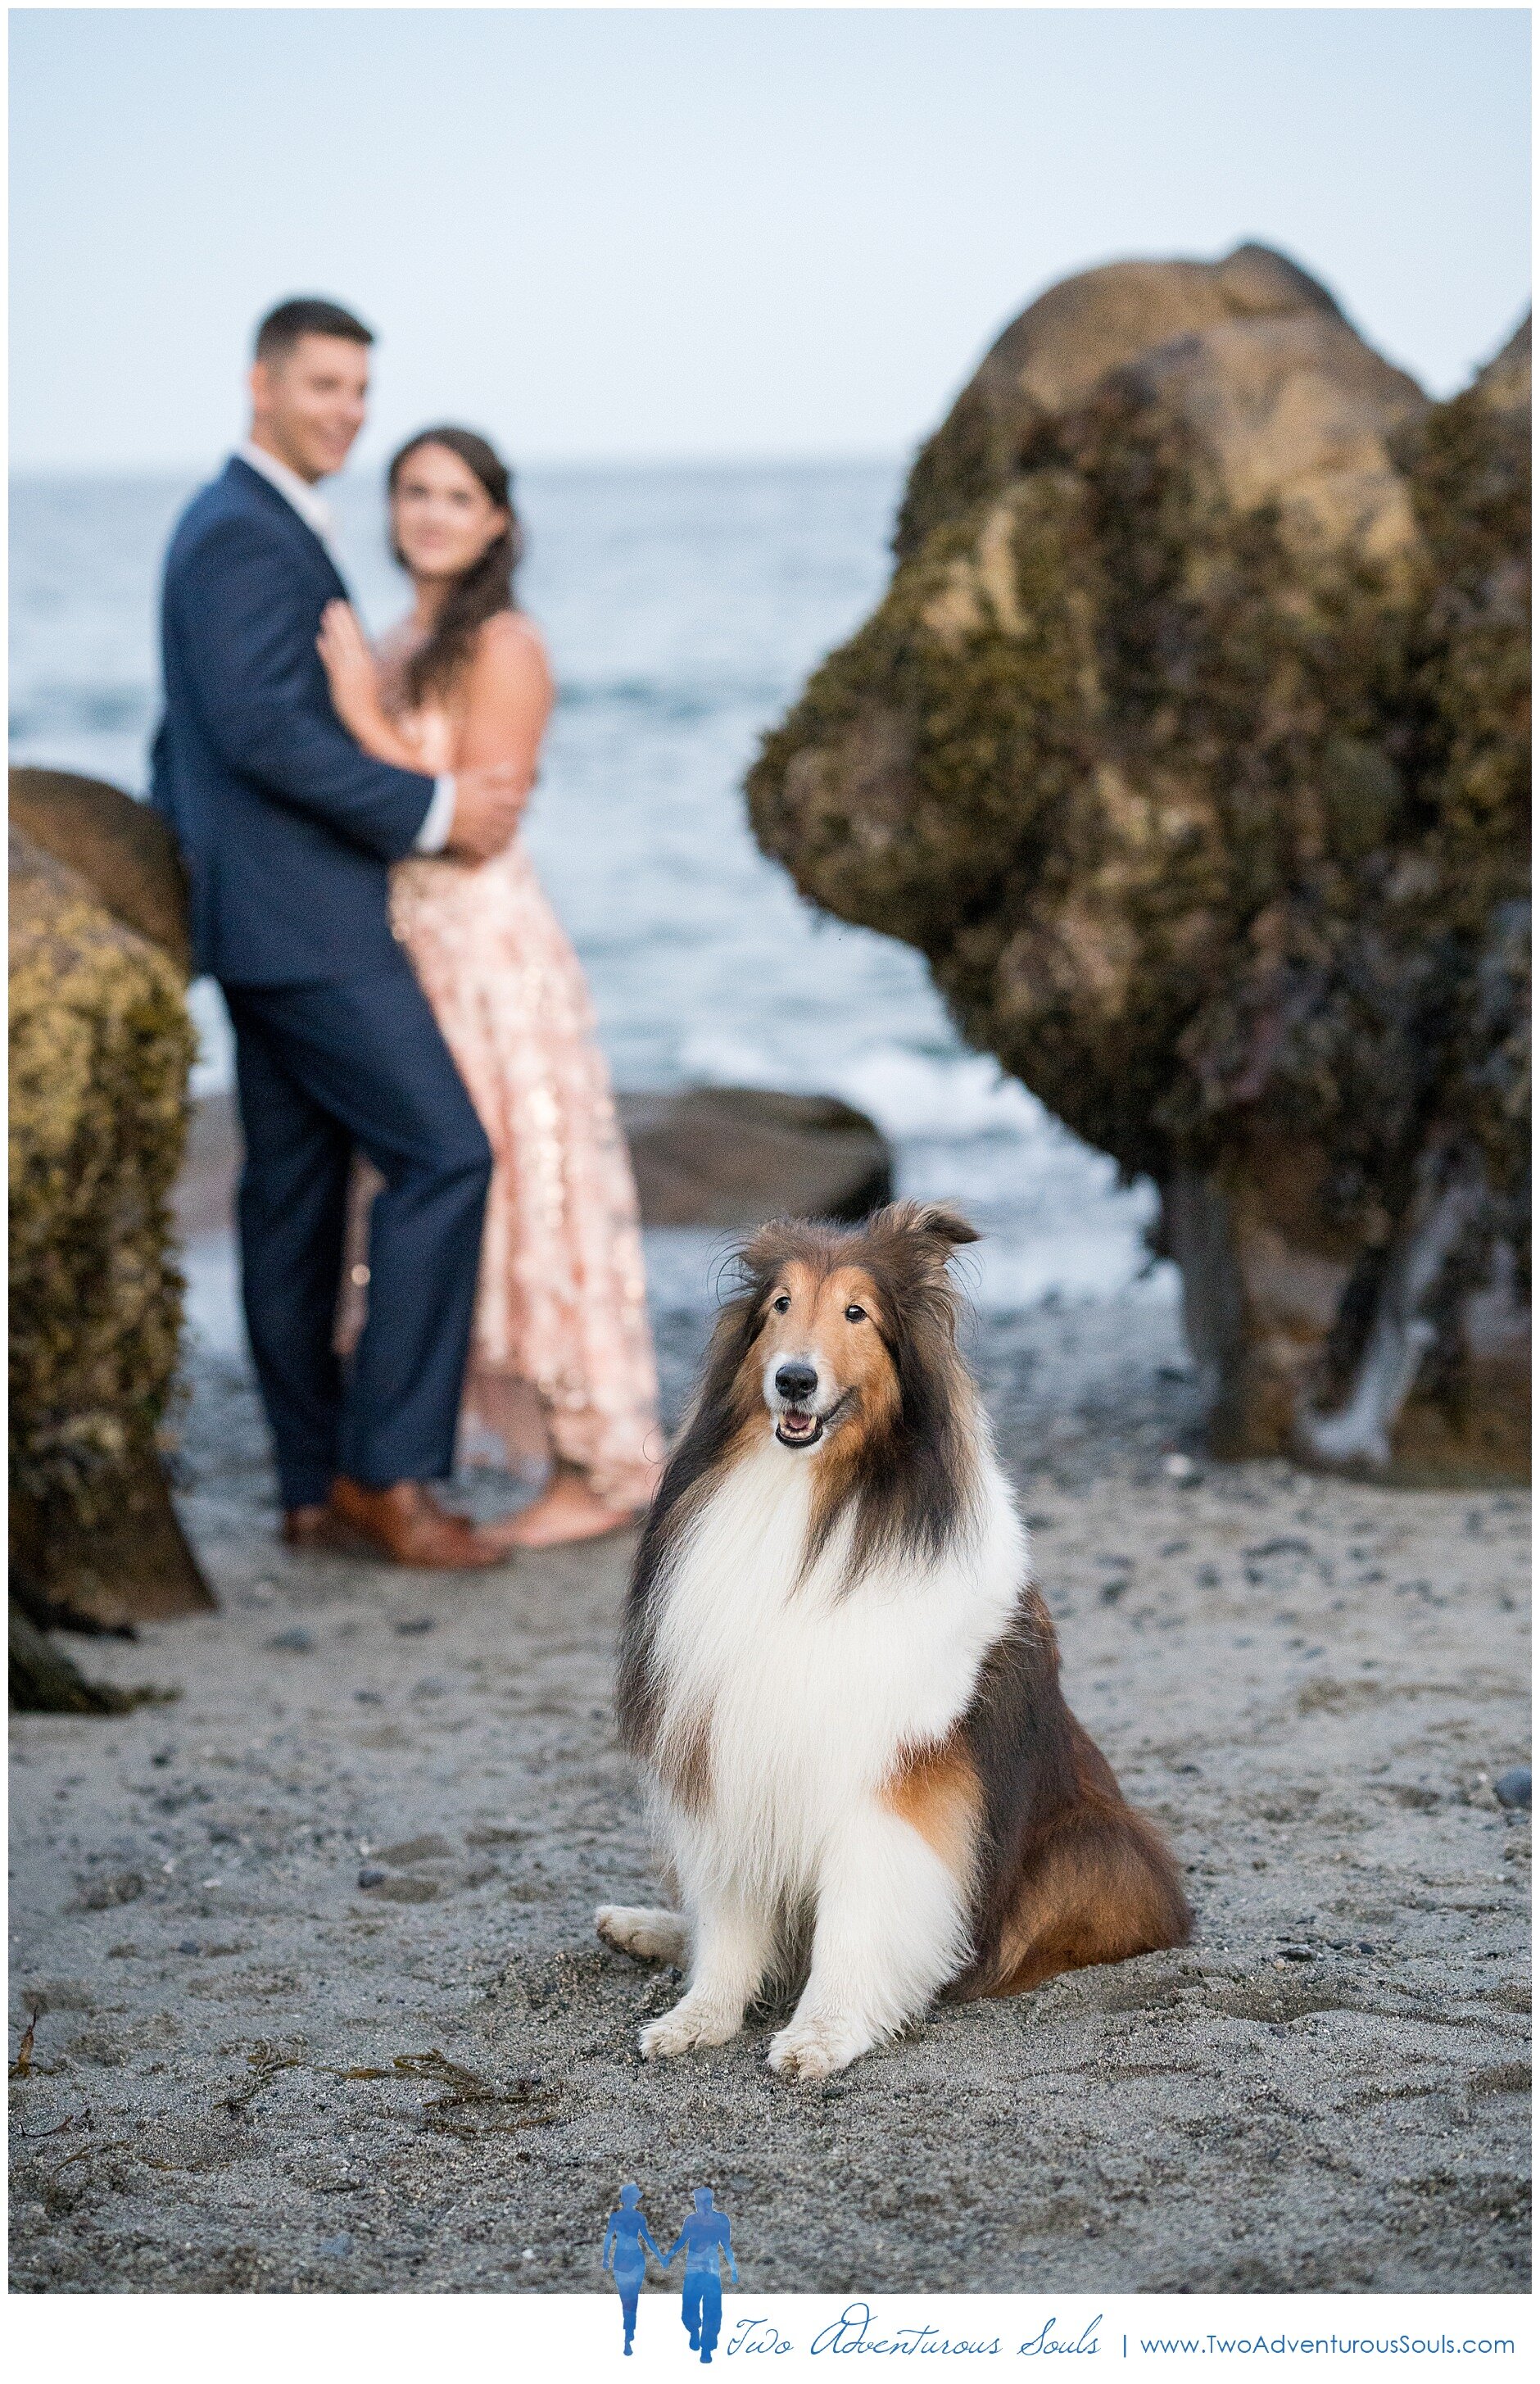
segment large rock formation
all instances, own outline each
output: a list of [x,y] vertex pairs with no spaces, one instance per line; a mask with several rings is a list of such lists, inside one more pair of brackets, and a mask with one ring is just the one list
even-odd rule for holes
[[[187,1078],[194,1049],[174,928],[169,953],[123,921],[124,904],[145,902],[161,824],[142,836],[130,799],[91,781],[67,781],[56,844],[72,836],[84,866],[94,857],[109,882],[102,888],[13,825],[10,847],[10,1459],[12,1579],[33,1622],[69,1619],[108,1627],[213,1603],[173,1514],[156,1441],[173,1384],[180,1314],[180,1282],[171,1257],[168,1202],[183,1149]],[[21,774],[28,825],[37,826],[37,774]]]
[[1448,1479],[1517,1471],[1527,1451],[1528,326],[1461,398],[1436,406],[1360,340],[1325,291],[1282,256],[1250,246],[1215,265],[1114,265],[1051,290],[1005,332],[914,465],[899,522],[895,578],[874,618],[820,669],[750,776],[759,839],[819,902],[922,948],[959,1024],[1083,1135],[1161,1186],[1164,1244],[1182,1263],[1190,1340],[1208,1377],[1215,1447]]

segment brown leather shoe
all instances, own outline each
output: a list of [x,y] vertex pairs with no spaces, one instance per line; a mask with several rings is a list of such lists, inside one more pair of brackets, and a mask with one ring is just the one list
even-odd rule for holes
[[344,1477],[335,1479],[330,1494],[329,1518],[366,1542],[371,1550],[403,1565],[429,1570],[477,1570],[507,1561],[509,1551],[464,1519],[443,1510],[421,1484],[405,1480],[382,1489],[374,1489]]

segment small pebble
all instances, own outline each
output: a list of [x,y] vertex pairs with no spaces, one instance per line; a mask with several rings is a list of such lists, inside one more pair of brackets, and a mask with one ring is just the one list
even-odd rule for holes
[[371,1889],[379,1886],[385,1881],[387,1874],[383,1869],[370,1865],[366,1865],[360,1869],[357,1877],[357,1883],[360,1889]]
[[198,1956],[202,1950],[199,1941],[186,1939],[179,1943],[177,1950],[184,1956]]
[[1178,1484],[1189,1484],[1200,1479],[1200,1470],[1191,1457],[1182,1452],[1171,1452],[1163,1459],[1163,1471],[1168,1479]]
[[354,1692],[354,1701],[366,1705],[379,1706],[384,1702],[382,1694],[377,1691],[362,1689]]
[[1281,1960],[1295,1963],[1308,1962],[1316,1958],[1312,1948],[1298,1944],[1285,1944],[1279,1947],[1279,1956]]
[[431,1631],[435,1626],[436,1619],[432,1615],[397,1621],[394,1627],[398,1635],[422,1635]]
[[1509,1768],[1494,1781],[1494,1792],[1499,1803],[1509,1809],[1530,1809],[1532,1802],[1532,1774],[1530,1766]]
[[320,2241],[317,2247],[319,2255],[329,2258],[343,2257],[353,2249],[353,2238],[350,2233],[342,2232]]
[[272,1636],[266,1644],[269,1650],[301,1653],[310,1652],[315,1645],[313,1634],[302,1627],[296,1626]]

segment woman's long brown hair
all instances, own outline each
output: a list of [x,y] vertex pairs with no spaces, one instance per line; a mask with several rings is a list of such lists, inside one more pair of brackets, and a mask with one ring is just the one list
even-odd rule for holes
[[[494,504],[508,515],[506,527],[452,584],[429,636],[408,661],[402,676],[408,707],[419,705],[430,693],[444,694],[469,657],[478,630],[486,620],[515,608],[514,576],[523,550],[523,533],[514,503],[511,474],[490,443],[477,433],[453,426],[439,426],[418,432],[397,452],[389,467],[388,490],[393,500],[403,470],[412,456],[430,444],[446,448],[469,468]],[[394,559],[406,569],[405,559],[392,539]]]

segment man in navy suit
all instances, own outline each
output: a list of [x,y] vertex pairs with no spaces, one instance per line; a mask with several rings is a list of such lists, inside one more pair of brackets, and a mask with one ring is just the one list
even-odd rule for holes
[[[276,1449],[286,1539],[300,1546],[358,1541],[402,1562],[453,1569],[500,1561],[500,1544],[441,1509],[425,1485],[450,1473],[492,1154],[446,1046],[389,921],[388,869],[407,853],[447,850],[483,860],[509,841],[526,788],[511,767],[466,772],[437,781],[368,758],[334,714],[316,641],[323,607],[346,592],[328,544],[329,515],[315,484],[342,466],[365,417],[371,332],[338,305],[303,298],[277,307],[256,335],[250,440],[181,516],[168,556],[162,609],[166,714],[155,745],[153,801],[171,824],[188,869],[197,965],[220,982],[233,1024],[245,1160],[238,1199],[248,1335]],[[332,1348],[350,1163],[356,1146],[385,1177],[371,1215],[368,1321],[345,1374]]]

